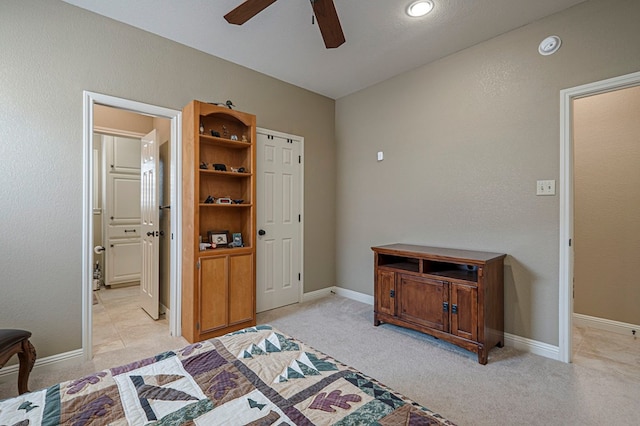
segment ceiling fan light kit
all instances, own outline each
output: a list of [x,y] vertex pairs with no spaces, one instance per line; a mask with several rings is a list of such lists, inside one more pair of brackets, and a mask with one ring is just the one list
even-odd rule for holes
[[[310,0],[317,23],[322,35],[326,48],[337,48],[345,42],[345,38],[342,29],[333,0]],[[246,0],[224,16],[228,23],[238,25],[242,25],[250,19],[275,2],[277,0]]]
[[409,16],[414,17],[421,17],[431,12],[434,6],[433,2],[430,0],[420,0],[418,1],[414,1],[407,6],[406,12]]

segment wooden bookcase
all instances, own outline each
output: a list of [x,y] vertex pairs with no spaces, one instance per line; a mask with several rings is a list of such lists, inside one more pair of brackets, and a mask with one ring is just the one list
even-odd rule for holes
[[[182,334],[190,342],[196,342],[256,324],[255,245],[255,209],[256,119],[253,115],[193,100],[183,110],[183,137],[182,158],[183,190],[182,244],[183,256],[182,291]],[[227,234],[227,243],[231,243],[233,234],[241,234],[243,247],[232,247],[219,245],[215,248],[203,248],[200,243],[208,243],[210,232]],[[214,169],[214,164],[224,165],[227,170]]]
[[477,353],[479,363],[487,364],[489,349],[495,346],[502,347],[504,342],[503,265],[505,254],[450,249],[403,244],[372,247],[375,256],[374,293],[374,325],[378,326],[382,322],[398,325],[426,333]]

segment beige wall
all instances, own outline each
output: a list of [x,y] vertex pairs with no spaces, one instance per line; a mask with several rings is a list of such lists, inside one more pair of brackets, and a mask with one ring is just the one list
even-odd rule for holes
[[[370,246],[387,243],[405,242],[508,253],[505,270],[505,324],[506,332],[558,346],[559,244],[559,196],[535,196],[536,179],[559,179],[560,90],[640,70],[640,0],[592,0],[336,101],[336,127],[338,172],[337,201],[337,285],[359,292],[373,295],[373,257]],[[537,53],[538,42],[551,34],[562,37],[562,47],[555,55],[544,57]],[[376,162],[376,151],[384,150],[385,160]]]
[[94,130],[98,131],[106,129],[109,130],[117,130],[139,134],[143,135],[149,133],[154,127],[154,118],[152,117],[102,105],[94,105]]
[[637,270],[640,265],[640,87],[635,87],[575,100],[573,105],[574,121],[574,194],[575,288],[574,311],[581,314],[633,324],[640,324],[640,283]]
[[232,100],[239,109],[256,115],[259,126],[305,137],[305,291],[311,291],[335,284],[335,181],[334,101],[184,46],[58,1],[5,0],[0,3],[0,50],[3,56],[0,72],[0,156],[3,164],[0,171],[3,204],[0,210],[0,221],[4,226],[0,246],[0,323],[4,327],[24,328],[33,331],[33,342],[40,358],[79,349],[82,343],[81,284],[83,146],[82,117],[83,89],[179,110],[191,100],[218,101]]

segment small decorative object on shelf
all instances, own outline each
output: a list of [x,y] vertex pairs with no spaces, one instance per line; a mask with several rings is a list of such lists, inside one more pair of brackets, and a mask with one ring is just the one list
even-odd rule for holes
[[222,198],[218,198],[215,200],[216,204],[232,204],[232,200],[230,198],[226,197],[220,197]]
[[245,201],[242,199],[236,199],[232,200],[234,204],[241,204]]
[[208,163],[204,162],[201,162],[200,167],[199,165],[200,169],[208,169]]
[[226,125],[224,125],[222,126],[223,130],[223,134],[226,139],[229,135],[229,133]]
[[242,140],[244,142],[248,142],[247,138],[245,134],[243,134],[242,137],[241,141]]
[[210,194],[205,200],[204,203],[207,204],[213,204],[215,201],[214,196],[213,198]]
[[204,129],[205,131],[203,123],[201,121],[199,128],[199,132],[200,134],[204,134]]
[[217,131],[211,130],[211,136],[218,137],[220,137],[220,133]]
[[224,164],[218,163],[214,163],[213,166],[214,170],[219,171],[227,171],[226,165]]
[[228,231],[224,230],[219,231],[208,231],[208,237],[209,241],[213,246],[218,247],[223,247],[228,245]]
[[238,136],[234,134],[235,135],[231,135],[230,138],[231,140],[236,141],[238,140]]
[[209,102],[209,104],[214,105],[221,106],[225,107],[229,109],[233,109],[235,106],[232,102],[231,100],[227,100],[225,103],[211,102]]
[[233,233],[232,236],[232,243],[234,247],[243,247],[242,233]]

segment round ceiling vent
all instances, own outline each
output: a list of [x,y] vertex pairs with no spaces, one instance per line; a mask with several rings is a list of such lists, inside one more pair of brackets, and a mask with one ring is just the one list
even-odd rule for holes
[[544,39],[540,44],[538,50],[540,54],[545,56],[550,55],[556,52],[561,46],[561,40],[558,36],[550,36]]

